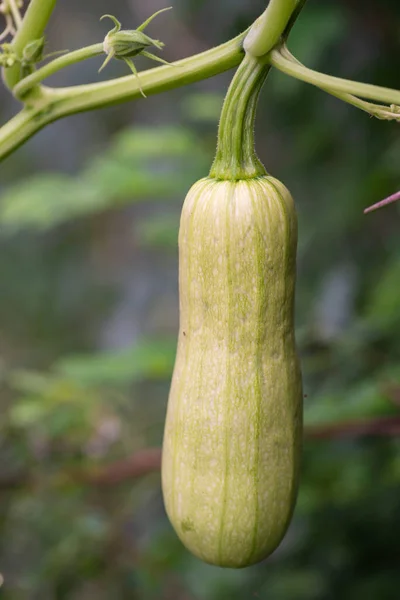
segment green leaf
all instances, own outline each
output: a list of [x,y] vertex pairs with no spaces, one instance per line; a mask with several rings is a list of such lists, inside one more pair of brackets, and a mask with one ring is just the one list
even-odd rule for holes
[[9,422],[14,426],[24,428],[32,426],[39,422],[43,421],[48,412],[48,407],[41,402],[39,398],[28,398],[25,400],[17,403],[9,409],[8,416]]
[[216,93],[206,93],[203,92],[191,94],[185,97],[183,103],[183,111],[189,118],[195,121],[215,123],[218,122],[223,102],[223,95]]
[[166,157],[171,157],[175,158],[191,156],[198,154],[196,140],[189,130],[176,127],[135,127],[137,128],[124,130],[116,136],[110,147],[109,154],[120,160],[132,159],[142,159]]
[[163,200],[172,196],[183,194],[182,178],[176,176],[176,171],[170,163],[163,166],[159,164],[147,165],[142,162],[135,164],[131,162],[124,163],[117,159],[100,157],[92,162],[85,172],[85,177],[88,182],[93,182],[93,187],[99,189],[101,194],[110,200],[105,203],[112,207],[139,202],[151,198],[159,198]]
[[100,353],[96,355],[86,355],[67,357],[54,364],[54,371],[81,384],[90,385],[113,384],[124,384],[148,378],[154,379],[162,379],[169,378],[173,368],[176,348],[176,340],[144,340],[126,349],[115,352]]
[[351,388],[333,393],[320,396],[315,398],[313,402],[307,404],[305,408],[305,424],[324,424],[338,422],[349,419],[353,419],[380,416],[391,413],[391,407],[380,388],[380,382],[375,380],[366,380]]
[[179,219],[179,215],[166,215],[168,216],[151,217],[146,219],[142,219],[137,223],[135,223],[135,237],[139,243],[144,246],[159,247],[169,249],[176,249],[178,245]]
[[27,179],[23,182],[10,187],[4,192],[0,205],[0,233],[10,235],[26,229],[41,232],[61,224],[67,221],[151,198],[165,199],[175,197],[181,202],[187,190],[195,180],[207,172],[207,155],[188,132],[177,127],[156,128],[147,127],[125,131],[118,135],[105,152],[91,160],[82,173],[74,177],[61,174],[45,173]]
[[106,199],[99,191],[97,187],[81,179],[59,174],[49,174],[45,173],[31,178],[10,188],[4,192],[0,205],[0,232],[10,234],[26,228],[42,231],[55,226],[69,219],[76,218],[88,213],[96,212],[104,208],[107,203]]
[[378,282],[370,289],[370,293],[365,313],[366,318],[374,325],[387,329],[393,327],[393,325],[400,322],[399,299],[400,265],[400,259],[396,258],[395,260],[390,262],[388,266],[384,269]]

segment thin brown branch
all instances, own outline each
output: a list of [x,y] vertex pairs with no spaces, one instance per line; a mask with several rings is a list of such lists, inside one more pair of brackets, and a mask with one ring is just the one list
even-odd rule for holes
[[364,210],[364,214],[371,212],[396,201],[400,200],[400,190],[392,195],[380,201],[369,207]]
[[30,474],[26,471],[20,471],[3,476],[0,476],[0,492],[7,491],[11,491],[15,489],[19,489],[23,487],[29,486],[32,481]]
[[400,436],[400,417],[381,417],[374,419],[354,420],[324,425],[318,425],[308,426],[305,430],[305,437],[308,439],[334,439],[346,437],[390,436]]
[[135,479],[153,472],[159,472],[161,464],[161,448],[148,448],[137,452],[127,459],[121,460],[87,473],[83,472],[76,477],[83,483],[103,486],[114,485],[129,479]]
[[382,390],[382,391],[392,403],[392,404],[398,408],[400,408],[400,386],[396,385],[389,384],[385,386],[384,386]]
[[[385,437],[400,436],[400,417],[382,417],[377,419],[353,420],[344,422],[307,426],[304,432],[305,439],[335,439],[347,437],[358,437],[381,436]],[[85,476],[81,479],[83,483],[105,486],[117,484],[127,480],[136,478],[159,470],[161,466],[161,448],[151,448],[137,453],[128,459],[104,467],[97,472]]]
[[[101,467],[71,471],[66,471],[58,478],[56,483],[62,485],[66,482],[105,487],[112,486],[131,480],[136,479],[151,473],[159,472],[161,465],[161,448],[147,448],[137,452],[130,457]],[[304,433],[305,440],[325,440],[347,438],[370,437],[391,437],[400,436],[400,416],[370,419],[352,420],[341,422],[306,426]],[[10,490],[28,486],[35,486],[39,485],[38,479],[31,476],[27,473],[19,473],[0,480],[0,490]]]

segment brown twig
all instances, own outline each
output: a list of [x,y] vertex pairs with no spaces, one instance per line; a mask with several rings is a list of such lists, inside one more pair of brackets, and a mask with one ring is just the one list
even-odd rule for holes
[[0,492],[5,491],[9,491],[30,485],[32,480],[30,474],[26,471],[19,471],[5,476],[0,476]]
[[381,417],[373,419],[354,420],[324,425],[318,425],[308,426],[305,430],[305,437],[308,439],[334,439],[346,437],[386,436],[400,436],[400,417]]
[[90,472],[83,472],[76,477],[83,483],[103,486],[114,485],[129,479],[135,479],[153,472],[159,472],[161,464],[161,448],[148,448],[137,452],[127,459],[118,461]]
[[[105,487],[112,486],[156,472],[160,472],[161,462],[161,448],[147,448],[137,452],[130,457],[101,467],[65,472],[63,478],[56,480],[62,484],[68,482]],[[385,437],[400,436],[400,417],[381,417],[373,419],[351,420],[342,422],[307,426],[304,432],[304,437],[308,440],[324,440],[345,438],[370,437]],[[0,489],[15,489],[30,485],[38,485],[38,481],[25,472],[0,480]]]
[[[400,417],[381,417],[374,419],[357,420],[321,425],[306,426],[304,434],[306,439],[336,439],[346,437],[388,436],[400,436]],[[113,485],[129,479],[134,479],[148,473],[159,471],[161,464],[161,449],[153,448],[136,453],[131,458],[105,467],[96,474],[85,478],[84,482],[100,485]]]
[[364,210],[364,214],[366,214],[394,202],[400,200],[400,190],[392,195],[380,201],[369,207]]
[[392,403],[396,407],[400,408],[400,386],[388,384],[384,387],[383,388],[383,392]]

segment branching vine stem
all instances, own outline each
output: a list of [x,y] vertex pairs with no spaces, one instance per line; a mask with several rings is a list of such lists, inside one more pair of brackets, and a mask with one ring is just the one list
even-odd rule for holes
[[270,64],[286,74],[321,88],[328,88],[339,93],[351,94],[357,96],[391,104],[400,105],[400,91],[355,81],[348,80],[318,72],[308,68],[285,55],[284,47],[277,47],[270,52],[269,59]]
[[[286,48],[285,42],[290,30],[307,0],[271,0],[266,10],[251,28],[226,43],[205,52],[174,62],[177,68],[171,66],[154,68],[140,73],[141,86],[147,95],[155,94],[210,77],[237,66],[244,56],[243,45],[249,54],[256,56],[266,53],[263,60],[287,74],[312,84],[363,110],[380,118],[399,118],[400,91],[334,77],[308,69],[293,57]],[[25,104],[20,112],[0,129],[0,161],[36,132],[51,122],[69,115],[135,99],[140,96],[140,90],[136,76],[132,75],[108,81],[56,89],[44,86],[42,82],[51,75],[64,68],[83,60],[97,56],[103,52],[103,44],[96,44],[68,53],[53,60],[22,79],[20,64],[3,70],[4,81],[16,97]],[[20,57],[27,44],[43,36],[44,30],[55,6],[57,0],[31,0],[12,44],[12,50]],[[359,98],[367,98],[393,105],[385,106],[372,104]]]
[[[352,94],[338,91],[335,87],[331,87],[318,85],[319,88],[345,102],[379,119],[392,120],[396,120],[400,122],[400,107],[381,105],[364,101]],[[280,47],[280,54],[293,63],[299,65],[305,69],[306,67],[291,54],[285,44]]]
[[254,23],[244,41],[244,47],[245,51],[255,57],[260,57],[268,53],[278,42],[298,4],[298,0],[271,0],[263,14]]
[[[12,48],[17,55],[21,56],[24,48],[30,42],[41,37],[53,11],[57,0],[31,0],[28,6],[21,24],[12,43]],[[5,70],[3,75],[4,81],[11,91],[21,78],[21,71],[20,67],[17,63],[15,66]]]
[[67,67],[82,61],[103,54],[103,43],[99,43],[85,47],[58,57],[42,67],[38,69],[31,74],[20,81],[13,89],[14,96],[22,101],[26,95],[48,77]]
[[[26,105],[17,115],[0,128],[0,160],[9,154],[30,137],[49,123],[72,114],[104,107],[142,97],[137,80],[133,74],[104,82],[55,89],[42,86],[33,88],[24,100]],[[216,75],[237,66],[243,58],[242,42],[247,31],[228,42],[205,52],[175,62],[176,69],[170,66],[157,67],[140,73],[141,86],[147,95],[159,93]],[[60,61],[69,55],[65,55],[52,62]]]

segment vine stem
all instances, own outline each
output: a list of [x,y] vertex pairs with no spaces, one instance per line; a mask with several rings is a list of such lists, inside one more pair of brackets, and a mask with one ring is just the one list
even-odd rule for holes
[[[24,109],[0,129],[0,161],[35,133],[51,122],[69,115],[135,99],[141,94],[137,78],[131,75],[109,81],[55,89],[40,85],[43,80],[61,69],[82,60],[101,54],[102,44],[96,44],[64,55],[50,62],[21,81],[20,64],[4,70],[4,80],[19,99],[23,99]],[[253,48],[248,29],[237,37],[215,48],[176,62],[171,66],[154,68],[140,73],[141,86],[147,94],[159,93],[219,74],[238,65],[243,57],[243,41],[247,38],[247,45]],[[400,105],[400,91],[333,77],[309,69],[294,59],[284,55],[285,46],[281,45],[268,53],[265,59],[273,66],[287,74],[312,84],[372,114],[385,118],[397,118],[396,106],[393,110],[394,117],[390,114],[393,107],[376,106],[362,101],[357,96],[378,100],[391,104]],[[269,25],[274,33],[267,40],[267,47],[277,36],[284,41],[307,0],[272,0],[261,18],[263,25],[253,40],[257,51],[257,45],[254,40],[263,38],[268,21],[264,21],[265,14],[269,14]],[[27,43],[41,36],[55,6],[57,0],[31,0],[13,43],[13,50],[20,55]]]
[[[55,7],[57,0],[31,0],[18,30],[12,44],[12,49],[18,56],[22,55],[23,50],[28,43],[39,38],[43,35],[45,28]],[[11,89],[16,85],[21,78],[21,73],[20,64],[16,65],[3,71],[3,78],[6,85]]]
[[63,55],[45,65],[23,79],[13,88],[13,93],[16,98],[21,100],[34,88],[47,78],[62,69],[87,59],[103,54],[104,52],[102,43],[99,43],[76,50]]
[[244,41],[244,48],[247,53],[255,57],[261,57],[270,51],[278,42],[298,4],[298,0],[271,0],[263,14],[254,23]]
[[271,65],[286,74],[311,84],[317,87],[328,88],[335,92],[349,94],[387,103],[392,104],[400,105],[400,91],[387,88],[344,79],[324,74],[306,67],[300,63],[284,56],[282,52],[281,48],[274,48],[269,55],[269,61]]
[[[4,158],[34,134],[48,124],[66,116],[131,100],[142,96],[137,79],[133,74],[108,81],[56,89],[41,86],[33,89],[26,99],[24,108],[13,118],[0,128],[0,160]],[[154,68],[140,73],[140,85],[147,95],[159,93],[219,74],[238,65],[243,57],[242,43],[247,31],[233,39],[212,49],[176,62],[172,65]]]
[[210,171],[209,177],[220,180],[238,180],[251,179],[263,176],[267,174],[255,151],[254,142],[254,127],[258,97],[271,66],[263,60],[246,53],[245,57],[236,71],[228,90],[224,101],[219,124],[217,149],[215,158]]
[[[385,120],[395,120],[400,121],[400,109],[396,111],[392,107],[384,105],[380,105],[364,101],[357,97],[351,94],[336,91],[334,88],[323,86],[317,86],[322,90],[339,99],[377,118]],[[292,62],[305,68],[304,65],[293,56],[289,51],[286,45],[282,45],[280,50],[282,55],[283,56]]]

